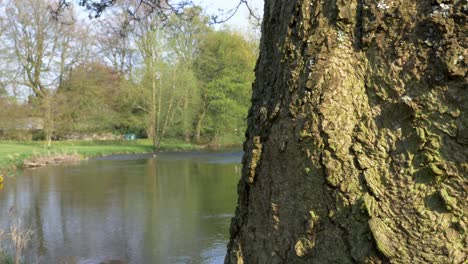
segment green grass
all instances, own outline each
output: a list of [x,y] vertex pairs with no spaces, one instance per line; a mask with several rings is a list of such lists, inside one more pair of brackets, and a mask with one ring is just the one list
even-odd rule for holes
[[[34,141],[21,142],[15,141],[0,141],[0,173],[3,169],[10,168],[21,168],[25,159],[36,157],[73,154],[78,154],[84,157],[95,157],[116,154],[148,153],[153,151],[150,140],[136,140],[134,141],[57,141],[53,143],[51,148],[47,148],[44,142]],[[176,150],[189,150],[202,148],[200,146],[189,144],[176,140],[167,140],[161,144],[161,151]]]

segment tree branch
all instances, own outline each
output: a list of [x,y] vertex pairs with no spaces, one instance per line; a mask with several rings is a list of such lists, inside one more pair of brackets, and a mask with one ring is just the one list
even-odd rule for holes
[[[137,21],[143,20],[151,14],[157,13],[164,21],[168,19],[170,14],[174,14],[178,15],[182,14],[184,9],[194,5],[191,0],[184,0],[173,3],[169,0],[139,0],[133,10],[129,8],[127,11],[130,15],[131,19]],[[79,5],[90,11],[89,16],[91,18],[99,18],[105,10],[115,4],[118,0],[77,0]],[[211,15],[212,24],[218,24],[226,22],[232,18],[238,11],[241,6],[245,5],[251,17],[260,25],[261,17],[255,13],[253,8],[249,5],[248,0],[239,0],[236,6],[225,13],[221,19],[219,15]],[[52,12],[56,17],[60,17],[60,13],[71,6],[70,0],[59,0],[59,2],[56,9],[52,10]],[[219,12],[225,12],[221,8]],[[145,6],[144,10],[142,11],[143,6]]]

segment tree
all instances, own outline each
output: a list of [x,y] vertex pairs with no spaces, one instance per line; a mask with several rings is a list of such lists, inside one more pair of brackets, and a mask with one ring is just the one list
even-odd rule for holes
[[[70,42],[73,35],[73,28],[69,21],[58,21],[59,17],[53,17],[51,11],[52,2],[45,0],[19,0],[17,1],[6,1],[3,7],[6,12],[2,16],[2,21],[8,25],[5,29],[2,40],[9,49],[9,60],[15,61],[11,64],[17,67],[16,75],[13,79],[16,83],[27,87],[32,90],[33,96],[30,97],[30,103],[38,109],[43,120],[46,140],[50,147],[52,135],[54,129],[53,120],[53,89],[57,87],[61,81],[65,71],[69,65],[71,48]],[[73,11],[71,8],[68,12],[62,15],[68,20],[71,20]]]
[[208,18],[202,14],[202,9],[197,6],[189,8],[186,8],[182,15],[172,15],[167,26],[167,30],[170,46],[175,55],[175,59],[179,62],[184,77],[189,78],[182,89],[184,90],[183,105],[181,110],[182,118],[182,124],[185,141],[188,143],[191,141],[191,137],[194,133],[193,128],[193,121],[196,116],[197,100],[196,96],[198,93],[197,81],[193,80],[193,64],[195,59],[199,53],[200,44],[206,36],[210,29],[208,25]]
[[162,86],[161,88],[163,62],[162,57],[164,42],[163,44],[161,19],[155,14],[151,14],[144,20],[138,23],[134,31],[135,37],[135,41],[143,63],[143,73],[140,91],[138,93],[137,102],[139,102],[136,106],[147,113],[148,121],[148,134],[152,141],[155,152],[158,148],[158,142],[160,142],[160,134],[162,94]]
[[465,38],[467,15],[463,2],[457,1],[292,1],[266,0],[261,45],[244,147],[243,172],[238,186],[239,200],[230,230],[231,236],[225,263],[465,263],[467,258],[466,243],[467,209],[466,190],[468,167],[468,93],[466,84],[467,42]]
[[97,25],[97,32],[95,33],[96,45],[99,54],[103,55],[103,59],[111,64],[115,71],[122,73],[126,73],[130,77],[132,76],[134,51],[131,45],[131,30],[128,24],[129,15],[126,9],[128,7],[126,2],[119,3],[119,9],[112,14],[107,16],[100,21]]
[[111,132],[122,123],[121,116],[125,115],[125,109],[120,106],[121,102],[119,98],[123,93],[123,88],[126,82],[119,73],[99,62],[89,62],[78,66],[65,78],[57,92],[56,99],[57,109],[54,120],[56,124],[56,130],[62,134],[94,132]]
[[243,130],[243,124],[248,109],[251,86],[253,79],[253,71],[255,60],[255,54],[249,43],[238,33],[225,30],[223,31],[216,31],[209,33],[203,41],[200,48],[200,52],[194,62],[194,66],[197,77],[200,81],[201,107],[196,126],[196,137],[199,142],[202,129],[203,123],[210,123],[209,130],[211,143],[216,143],[222,133],[226,134],[237,129]]
[[15,97],[11,95],[3,85],[3,83],[0,83],[0,139],[17,140],[26,140],[32,136],[26,129],[30,124],[31,120],[28,120],[27,115],[29,111],[28,106],[19,102]]
[[1,134],[3,134],[5,129],[6,128],[10,126],[12,120],[10,116],[12,114],[11,107],[11,100],[6,90],[2,85],[2,83],[0,83],[0,109],[2,109],[0,116],[0,126]]

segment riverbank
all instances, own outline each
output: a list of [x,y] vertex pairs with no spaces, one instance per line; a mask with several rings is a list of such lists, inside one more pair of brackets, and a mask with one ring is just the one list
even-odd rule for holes
[[[10,141],[0,141],[0,174],[5,174],[5,171],[12,171],[18,169],[44,166],[50,164],[57,164],[65,162],[77,161],[83,159],[110,155],[119,154],[130,154],[149,153],[153,152],[152,143],[148,140],[137,140],[133,141],[59,141],[53,142],[52,147],[47,148],[43,142],[33,141],[24,142]],[[188,144],[184,142],[171,140],[171,141],[162,142],[160,151],[182,151],[202,149],[205,147],[200,145]]]

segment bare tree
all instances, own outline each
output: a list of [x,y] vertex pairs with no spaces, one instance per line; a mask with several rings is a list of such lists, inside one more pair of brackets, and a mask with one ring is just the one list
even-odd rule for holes
[[1,58],[16,68],[15,76],[10,81],[15,84],[27,87],[33,92],[30,102],[38,108],[43,119],[45,136],[48,145],[50,146],[53,132],[53,91],[61,82],[65,71],[74,61],[72,54],[76,53],[72,44],[74,24],[73,13],[72,9],[67,10],[68,13],[58,20],[51,11],[55,2],[46,0],[20,0],[16,1],[5,1],[2,7],[6,12],[2,17],[3,23],[7,26],[2,37],[2,41],[9,51]]
[[130,16],[128,12],[129,5],[128,1],[124,1],[118,4],[110,13],[100,19],[99,23],[96,23],[96,29],[94,33],[95,43],[98,54],[101,54],[108,63],[109,62],[115,71],[125,75],[132,77],[133,61],[135,50],[132,45],[131,32],[132,29],[129,24]]

